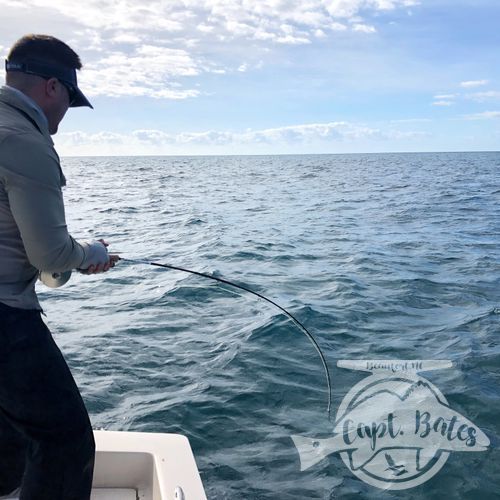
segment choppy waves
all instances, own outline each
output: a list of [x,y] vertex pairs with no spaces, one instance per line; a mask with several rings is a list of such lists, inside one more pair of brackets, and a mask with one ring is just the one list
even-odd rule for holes
[[334,454],[307,472],[299,472],[298,456],[289,435],[330,435],[333,428],[326,415],[326,386],[319,358],[306,337],[276,308],[248,294],[184,273],[123,262],[105,276],[74,276],[66,287],[53,291],[39,289],[49,323],[73,370],[96,428],[183,433],[189,437],[210,499],[396,498],[427,499],[494,498],[500,488],[500,457],[497,450],[500,431],[500,349],[498,340],[500,313],[500,222],[499,185],[500,155],[496,153],[430,154],[174,158],[65,158],[67,219],[73,236],[81,239],[106,237],[111,243],[110,249],[125,256],[166,262],[230,279],[266,295],[291,311],[316,337],[325,352],[332,373],[334,409],[363,374],[335,367],[338,359],[451,359],[454,369],[433,372],[428,378],[445,394],[451,406],[476,423],[493,442],[488,453],[454,454],[437,476],[420,487],[400,493],[382,492],[359,481]]

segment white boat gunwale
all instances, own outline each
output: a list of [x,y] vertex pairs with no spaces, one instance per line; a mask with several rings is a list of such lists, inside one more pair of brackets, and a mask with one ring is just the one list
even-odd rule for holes
[[[114,498],[111,494],[112,489],[136,489],[138,500],[177,500],[183,495],[186,500],[207,500],[197,466],[187,437],[177,434],[94,430],[96,445],[96,458],[93,483],[93,499],[106,498]],[[105,497],[108,489],[109,496]]]

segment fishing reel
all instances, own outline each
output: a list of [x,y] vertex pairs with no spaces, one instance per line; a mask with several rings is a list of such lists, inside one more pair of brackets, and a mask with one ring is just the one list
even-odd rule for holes
[[71,276],[72,272],[71,270],[67,271],[59,272],[54,272],[40,271],[39,276],[40,281],[48,287],[53,288],[57,288],[62,286],[68,282]]

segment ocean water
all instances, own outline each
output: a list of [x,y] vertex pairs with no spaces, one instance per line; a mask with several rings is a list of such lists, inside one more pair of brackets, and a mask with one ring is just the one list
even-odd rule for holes
[[67,285],[54,291],[39,285],[39,294],[53,334],[66,357],[84,397],[95,429],[182,433],[189,437],[209,499],[226,499],[482,499],[500,498],[500,164],[500,153],[404,154],[226,157],[112,157],[63,158],[62,165],[69,182],[64,191],[69,229],[76,239],[106,238],[112,251],[130,258],[163,262],[226,278],[264,294],[292,312],[313,334],[324,352],[332,375],[333,417],[343,398],[368,373],[336,367],[338,359],[451,359],[453,367],[423,374],[445,396],[451,408],[472,421],[491,441],[486,452],[452,452],[440,472],[418,487],[400,491],[384,491],[359,480],[336,452],[302,473],[292,434],[324,439],[333,435],[333,420],[328,420],[326,383],[318,355],[306,337],[276,307],[245,293],[190,274],[122,261],[106,275],[90,276],[74,275]]

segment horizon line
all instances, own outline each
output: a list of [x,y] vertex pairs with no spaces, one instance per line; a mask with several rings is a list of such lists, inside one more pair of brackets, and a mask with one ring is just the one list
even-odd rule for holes
[[400,154],[449,154],[492,153],[500,153],[500,150],[447,150],[438,150],[434,151],[395,151],[373,152],[360,152],[328,153],[278,153],[240,154],[231,154],[227,153],[215,154],[212,153],[208,154],[142,154],[136,155],[122,154],[108,155],[104,154],[86,155],[61,155],[61,158],[81,158],[132,157],[217,157],[251,157],[274,156],[335,156],[358,155],[377,155]]

